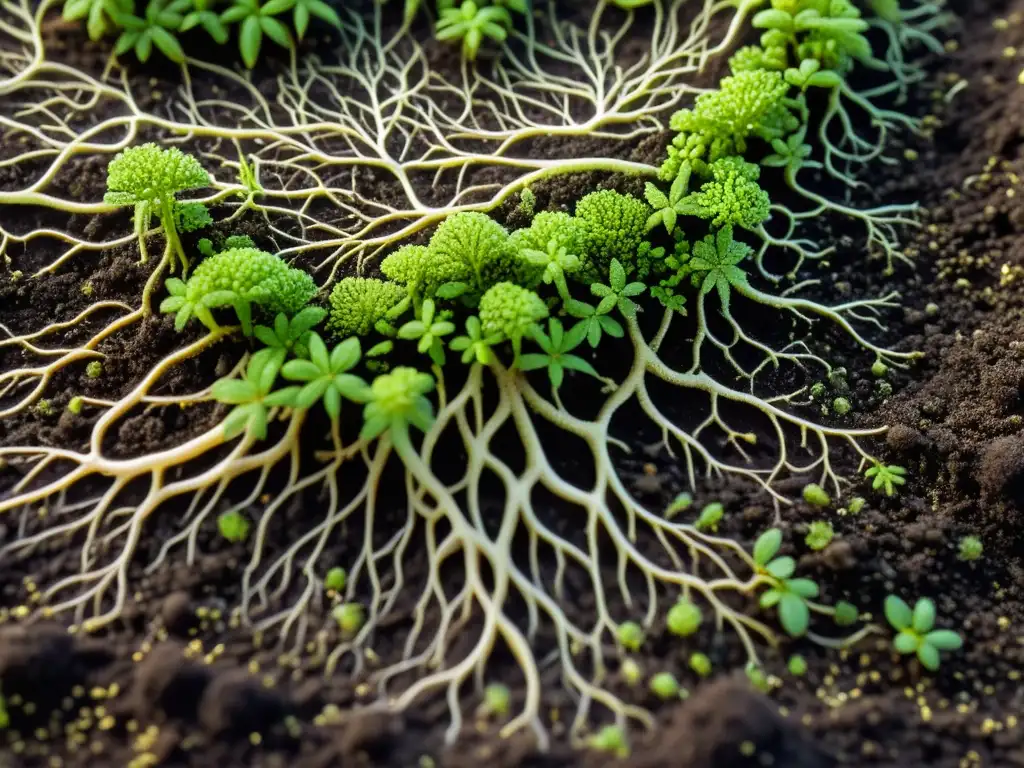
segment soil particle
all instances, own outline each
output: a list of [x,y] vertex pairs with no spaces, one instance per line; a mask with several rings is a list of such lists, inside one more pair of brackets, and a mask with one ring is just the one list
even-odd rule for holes
[[193,611],[191,599],[188,593],[184,591],[175,591],[165,598],[162,605],[160,614],[163,625],[170,634],[180,637],[185,637],[190,629],[196,624],[195,615]]
[[219,736],[241,736],[253,733],[261,733],[281,722],[288,709],[288,703],[280,694],[264,687],[244,670],[233,669],[219,673],[206,688],[199,703],[198,714],[200,725],[211,734]]
[[990,442],[982,451],[977,475],[983,496],[989,499],[1010,499],[1024,507],[1024,431],[1017,434],[996,439]]
[[781,717],[776,706],[767,698],[753,690],[745,677],[739,675],[719,679],[700,686],[691,698],[676,708],[661,728],[658,738],[637,748],[629,764],[635,768],[710,768],[776,765],[788,768],[825,768],[835,763],[807,738],[799,727]]
[[184,658],[185,647],[172,641],[157,646],[137,668],[132,692],[135,697],[135,708],[139,719],[149,719],[156,713],[168,718],[190,721],[197,720],[199,700],[210,685],[211,673],[209,668],[189,661]]

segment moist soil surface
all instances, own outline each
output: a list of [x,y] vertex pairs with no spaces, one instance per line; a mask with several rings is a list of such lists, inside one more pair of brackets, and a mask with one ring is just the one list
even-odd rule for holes
[[[615,693],[654,710],[660,727],[634,737],[628,765],[645,768],[747,766],[1024,766],[1024,560],[1024,187],[1024,88],[1018,83],[1024,40],[1024,1],[960,4],[963,25],[947,57],[933,63],[913,109],[933,113],[929,138],[907,138],[899,168],[878,167],[870,183],[881,200],[921,200],[923,227],[906,234],[915,267],[900,266],[888,280],[903,296],[882,338],[925,355],[912,369],[892,374],[893,393],[885,397],[862,361],[849,361],[848,396],[858,407],[841,421],[846,426],[890,425],[877,450],[886,461],[909,468],[909,481],[898,496],[885,499],[862,481],[852,490],[868,500],[859,514],[829,515],[837,536],[825,550],[815,553],[802,544],[807,525],[824,513],[803,503],[785,511],[780,522],[801,571],[822,584],[826,603],[845,598],[862,607],[880,606],[886,594],[934,596],[941,622],[962,632],[967,643],[932,675],[890,652],[888,638],[876,635],[841,653],[794,641],[765,660],[774,685],[768,695],[754,690],[741,672],[721,673],[699,682],[688,671],[678,641],[655,632],[635,658],[645,671],[669,670],[685,681],[691,695],[679,703],[664,703],[613,675]],[[71,635],[57,622],[24,621],[7,609],[0,624],[0,680],[12,723],[0,736],[0,766],[182,765],[207,766],[553,766],[613,764],[611,757],[572,749],[556,714],[575,710],[554,668],[543,670],[553,745],[540,755],[528,737],[501,738],[498,725],[470,718],[455,748],[442,745],[449,714],[445,702],[432,699],[399,716],[360,712],[373,693],[342,671],[327,677],[261,643],[229,614],[246,552],[211,533],[199,541],[197,562],[191,567],[172,555],[153,573],[133,573],[135,597],[120,620],[99,636]],[[91,259],[73,259],[37,289],[28,281],[0,281],[4,325],[20,330],[75,316],[98,298],[129,301],[147,275],[132,246]],[[114,400],[128,391],[157,360],[183,343],[169,317],[150,317],[105,347],[104,377],[89,379],[82,363],[56,376],[52,389]],[[128,456],[167,447],[216,424],[225,411],[212,406],[139,413],[109,437],[111,454]],[[87,439],[93,420],[67,414],[58,396],[52,417],[34,411],[3,421],[3,444],[76,445]],[[26,601],[26,591],[76,569],[78,552],[51,547],[1,567],[0,604],[10,608]],[[698,489],[697,500],[721,500],[729,511],[720,532],[748,544],[775,519],[771,505],[739,482]],[[623,463],[621,468],[653,507],[679,491],[681,471],[664,455]],[[229,369],[240,350],[225,342],[177,368],[165,392],[189,391],[191,377]],[[573,177],[538,187],[538,209],[571,201],[598,183],[623,187],[620,179]],[[856,294],[882,278],[880,269],[856,267],[823,275],[823,288]],[[732,642],[708,629],[697,642],[720,670],[742,658]],[[136,559],[146,564],[174,529],[172,516],[158,516]],[[984,555],[974,563],[958,559],[958,543],[967,533],[982,538]],[[103,184],[103,168],[96,166],[72,181],[92,200]],[[861,242],[853,224],[831,222],[830,242]],[[374,644],[380,653],[402,642],[400,624]],[[807,673],[796,677],[785,669],[791,652],[807,658]],[[408,580],[425,579],[426,559],[413,560]],[[0,543],[18,534],[15,521],[1,521]],[[126,222],[99,216],[95,236]],[[660,142],[630,150],[645,159],[662,151]],[[837,469],[852,478],[857,463],[840,454]],[[65,338],[81,342],[94,327],[85,322]],[[258,243],[265,234],[255,219],[242,226]],[[291,510],[277,534],[309,510]],[[594,597],[579,595],[574,609],[586,612]],[[9,349],[0,359],[4,370],[19,362]],[[17,479],[9,470],[0,475],[0,492]],[[512,208],[501,214],[516,226]],[[467,693],[468,711],[479,702]]]

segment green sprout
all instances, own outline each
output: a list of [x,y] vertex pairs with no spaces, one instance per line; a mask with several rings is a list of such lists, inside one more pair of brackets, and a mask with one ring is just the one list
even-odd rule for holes
[[74,415],[80,414],[84,404],[83,398],[79,396],[72,397],[67,406],[67,410]]
[[828,494],[819,484],[812,483],[805,486],[802,491],[802,496],[805,501],[810,504],[817,507],[827,507],[831,505],[832,500]]
[[337,29],[341,29],[342,25],[341,20],[336,11],[324,0],[272,0],[263,6],[263,14],[268,15],[276,15],[288,10],[292,10],[294,30],[299,41],[303,40],[311,19],[315,17],[329,24]]
[[694,525],[695,528],[700,531],[706,531],[717,532],[719,524],[724,516],[725,509],[723,504],[719,502],[712,502],[704,507]]
[[642,628],[638,623],[631,621],[626,621],[619,625],[616,633],[619,644],[624,648],[630,651],[638,651],[645,641],[645,634]]
[[247,537],[251,526],[249,521],[237,510],[233,510],[221,514],[217,519],[218,530],[223,538],[232,543],[236,543],[244,541]]
[[268,37],[279,46],[294,51],[295,44],[290,33],[285,25],[275,17],[285,12],[295,5],[295,0],[269,0],[261,5],[261,0],[232,0],[232,5],[221,14],[221,22],[239,25],[239,49],[245,66],[250,69],[254,68],[258,59],[264,37]]
[[834,532],[832,524],[827,521],[815,521],[810,524],[805,538],[805,542],[810,549],[818,551],[826,548],[832,540],[834,536]]
[[677,516],[679,513],[687,511],[693,505],[693,498],[691,494],[687,492],[680,492],[673,500],[666,509],[664,515],[666,519],[671,519]]
[[975,536],[966,536],[960,540],[958,555],[959,559],[966,562],[972,562],[981,558],[983,551],[983,546],[979,537]]
[[511,342],[516,360],[520,358],[522,338],[532,332],[537,323],[548,316],[548,309],[543,301],[536,293],[509,282],[502,282],[493,286],[484,293],[480,301],[479,314],[483,333],[485,337],[499,336]]
[[215,0],[193,0],[190,4],[192,10],[184,18],[180,26],[180,32],[186,32],[198,27],[203,29],[218,45],[224,45],[228,40],[229,34],[219,15],[214,9]]
[[184,274],[188,268],[188,260],[180,240],[176,225],[176,196],[183,191],[210,186],[210,177],[195,158],[174,147],[165,149],[150,143],[126,149],[116,155],[107,168],[107,191],[104,196],[105,204],[117,206],[134,206],[134,224],[143,263],[147,260],[145,240],[153,215],[158,216],[164,229],[169,261],[172,254],[177,256]]
[[619,673],[624,682],[630,687],[634,687],[640,682],[643,672],[639,664],[633,658],[627,658],[621,661],[619,669]]
[[630,749],[624,732],[619,726],[607,725],[588,738],[586,743],[589,748],[596,751],[610,753],[619,759],[624,759],[630,756]]
[[906,468],[894,465],[886,465],[877,461],[864,472],[866,478],[873,480],[871,487],[875,490],[883,489],[886,496],[892,497],[897,491],[898,487],[904,485],[906,481]]
[[839,600],[834,607],[834,620],[837,626],[845,627],[853,625],[859,619],[859,612],[857,607],[847,601]]
[[806,659],[801,655],[795,654],[789,657],[787,665],[788,670],[794,677],[802,677],[808,672],[808,665]]
[[637,310],[637,305],[632,301],[632,297],[637,297],[646,291],[646,286],[641,282],[626,282],[627,277],[624,268],[617,258],[613,258],[610,263],[609,272],[609,285],[597,282],[591,283],[591,293],[600,299],[594,314],[601,315],[607,313],[613,308],[617,308],[622,315],[628,319],[635,317]]
[[117,13],[115,17],[118,24],[124,29],[114,46],[114,55],[120,56],[132,50],[140,62],[147,62],[154,46],[171,61],[181,64],[185,59],[185,54],[175,35],[182,26],[185,13],[191,8],[192,0],[149,0],[144,14],[141,18],[133,13]]
[[93,41],[98,41],[113,29],[119,29],[122,25],[119,20],[123,15],[132,13],[134,4],[133,0],[65,0],[62,13],[63,18],[68,21],[86,20],[86,27],[89,38]]
[[485,716],[495,716],[501,718],[506,717],[510,711],[511,693],[510,689],[505,685],[498,683],[492,683],[487,685],[484,690],[483,701],[480,708],[479,713]]
[[835,413],[840,416],[846,416],[852,409],[852,405],[847,397],[836,397],[832,403],[832,408]]
[[645,198],[654,211],[647,220],[646,225],[647,232],[662,224],[670,236],[675,229],[678,217],[688,212],[686,198],[691,172],[690,163],[684,163],[672,184],[667,196],[653,183],[647,182],[645,188]]
[[327,326],[328,331],[340,338],[368,335],[383,323],[391,311],[401,303],[406,296],[406,289],[397,283],[372,278],[348,277],[339,281],[332,290],[329,298],[330,310]]
[[512,18],[507,10],[498,6],[480,6],[473,0],[463,0],[459,7],[443,9],[436,27],[436,39],[441,40],[461,40],[463,56],[470,61],[475,60],[484,39],[488,38],[498,43],[503,43],[507,37],[508,29],[512,24]]
[[749,682],[753,685],[756,690],[766,694],[771,692],[774,687],[773,681],[757,663],[750,661],[746,665],[744,670]]
[[893,649],[904,655],[916,653],[918,659],[925,668],[931,671],[937,670],[940,664],[940,651],[956,651],[962,647],[964,639],[958,634],[950,630],[934,630],[936,612],[934,602],[927,598],[919,598],[913,609],[898,596],[890,595],[885,599],[884,612],[889,623],[897,633],[893,641]]
[[275,316],[273,327],[257,325],[254,329],[254,336],[269,349],[273,350],[273,357],[281,366],[289,356],[305,359],[309,357],[309,343],[314,329],[327,315],[327,311],[320,307],[308,306],[301,310],[291,319],[282,311]]
[[88,378],[95,379],[100,378],[103,374],[104,369],[102,362],[95,360],[87,364],[86,369],[86,375]]
[[564,332],[561,321],[556,318],[549,318],[548,333],[544,333],[538,325],[533,328],[531,336],[543,352],[521,354],[517,364],[520,370],[527,371],[546,369],[552,388],[557,393],[563,382],[565,369],[578,371],[599,379],[602,378],[589,362],[571,352],[584,341],[586,329],[577,323],[568,333]]
[[689,667],[700,677],[708,677],[712,671],[712,663],[709,657],[705,654],[701,652],[695,652],[690,655],[688,662]]
[[454,332],[456,326],[447,319],[449,313],[437,313],[434,301],[428,298],[423,301],[416,320],[409,321],[398,329],[398,337],[407,340],[417,341],[417,350],[422,354],[427,354],[436,365],[443,366],[445,362],[444,345],[442,338]]
[[615,304],[595,307],[591,304],[570,298],[565,304],[566,313],[579,320],[575,327],[582,327],[589,344],[592,348],[596,348],[605,334],[615,338],[622,338],[625,332],[621,324],[610,316],[610,312],[615,308]]
[[808,601],[818,596],[819,588],[812,580],[804,578],[791,579],[796,567],[795,559],[787,556],[775,557],[782,544],[782,532],[778,529],[770,529],[761,535],[755,543],[752,555],[760,573],[769,577],[771,587],[760,596],[760,606],[765,609],[776,608],[782,628],[792,637],[800,637],[807,633],[810,617]]
[[414,426],[423,431],[428,430],[433,422],[433,407],[425,395],[434,389],[435,381],[431,376],[408,367],[398,367],[389,373],[377,376],[371,384],[369,400],[364,410],[364,423],[359,437],[364,440],[371,440],[390,430],[395,446],[400,450],[406,448],[408,439],[408,426]]
[[503,340],[503,336],[500,332],[484,337],[481,319],[475,314],[467,318],[465,326],[466,330],[465,335],[455,337],[449,343],[449,348],[462,353],[461,360],[463,364],[477,363],[481,365],[489,365],[495,361],[494,353],[492,348]]
[[347,372],[358,363],[362,356],[359,339],[354,337],[340,343],[329,352],[321,337],[314,332],[309,339],[309,360],[296,359],[286,362],[281,370],[282,376],[290,381],[301,382],[298,386],[287,387],[273,394],[276,404],[299,409],[308,409],[321,400],[329,417],[335,422],[340,418],[342,399],[357,403],[366,403],[370,397],[370,388],[362,378]]
[[344,568],[336,567],[330,569],[327,573],[324,579],[324,588],[339,594],[345,588],[347,581],[347,574]]
[[348,637],[355,635],[361,630],[365,623],[365,610],[361,604],[357,603],[343,603],[336,605],[331,614],[339,626],[343,636]]
[[261,351],[251,356],[244,375],[241,379],[227,378],[218,380],[211,388],[211,394],[218,402],[234,406],[224,421],[224,436],[228,441],[245,431],[257,440],[266,439],[270,408],[280,404],[271,393],[275,381],[280,370],[280,365],[270,351]]
[[668,672],[662,672],[653,676],[649,683],[649,687],[652,693],[658,698],[662,700],[668,700],[678,698],[680,693],[681,687],[675,676]]
[[671,634],[681,637],[687,637],[697,632],[703,622],[703,614],[699,606],[684,598],[680,598],[669,610],[666,617],[666,626]]

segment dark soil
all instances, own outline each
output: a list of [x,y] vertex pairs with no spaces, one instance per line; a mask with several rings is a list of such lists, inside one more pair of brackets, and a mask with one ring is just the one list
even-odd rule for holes
[[[765,660],[778,684],[769,696],[754,691],[741,673],[725,673],[701,683],[688,673],[679,644],[654,634],[636,659],[645,671],[671,670],[691,688],[688,700],[668,706],[615,678],[615,693],[655,710],[661,727],[636,738],[628,765],[646,768],[885,766],[1024,766],[1024,685],[1024,226],[1024,90],[1017,80],[1022,61],[1006,50],[1024,47],[1024,1],[1011,4],[960,3],[965,24],[959,48],[933,68],[935,127],[931,140],[908,142],[918,158],[893,171],[880,169],[875,189],[883,199],[921,199],[926,227],[914,236],[915,270],[900,268],[891,280],[903,292],[903,311],[890,319],[887,339],[927,355],[911,371],[893,376],[896,393],[885,398],[863,364],[850,357],[850,388],[858,409],[847,423],[889,424],[882,458],[910,469],[910,481],[899,496],[886,500],[864,484],[853,489],[870,501],[858,515],[830,515],[838,537],[823,553],[787,544],[803,572],[822,583],[826,602],[845,598],[862,607],[879,606],[888,593],[934,596],[941,620],[967,636],[965,650],[948,658],[934,676],[893,655],[883,637],[836,654],[802,641]],[[61,623],[21,621],[16,607],[57,575],[76,571],[78,554],[72,549],[37,552],[0,570],[0,680],[12,723],[0,736],[0,766],[358,766],[599,766],[611,759],[571,749],[557,722],[551,753],[538,755],[527,737],[501,739],[492,724],[470,722],[456,748],[443,749],[447,705],[431,699],[404,715],[388,716],[359,709],[374,696],[346,673],[325,678],[316,664],[261,645],[231,612],[246,547],[205,535],[193,568],[172,557],[151,575],[141,570],[175,528],[173,516],[161,516],[138,553],[131,606],[101,638],[69,634]],[[57,375],[51,387],[55,416],[32,412],[3,421],[2,444],[81,445],[93,419],[62,413],[71,392],[113,399],[129,390],[156,361],[182,343],[169,318],[157,316],[105,344],[104,377],[89,380],[81,363]],[[94,259],[74,259],[62,271],[38,281],[0,281],[3,322],[15,331],[74,316],[92,301],[135,296],[147,273],[129,248]],[[210,407],[141,412],[125,421],[109,448],[117,455],[136,455],[182,441],[216,423],[224,411]],[[698,498],[721,499],[729,510],[722,532],[748,542],[775,519],[773,509],[743,485],[707,487]],[[239,348],[224,343],[181,366],[162,386],[161,395],[186,393],[237,358]],[[663,456],[622,465],[654,505],[677,492],[681,472]],[[626,189],[622,178],[575,177],[537,187],[538,209],[567,205],[600,184]],[[822,290],[866,291],[881,271],[858,266],[829,275]],[[801,542],[806,525],[824,513],[801,504],[782,515],[788,542]],[[698,639],[722,671],[739,658],[731,643],[709,630]],[[574,710],[555,669],[544,671],[548,708],[569,715]],[[402,643],[412,605],[397,605],[393,635],[374,642],[379,654]],[[278,517],[279,539],[308,524],[308,508],[299,505]],[[985,556],[973,564],[957,559],[958,543],[967,533],[982,538]],[[101,167],[67,180],[92,200],[104,181]],[[804,654],[810,668],[802,678],[786,672],[786,655]],[[831,222],[835,242],[859,242],[860,232]],[[653,141],[623,151],[645,160],[661,151]],[[426,559],[418,558],[405,578],[412,583],[425,578]],[[17,534],[16,522],[1,521],[0,545]],[[68,331],[65,343],[82,342],[92,325]],[[594,598],[582,593],[573,608],[585,615]],[[968,85],[946,101],[940,97],[962,77]],[[3,370],[19,363],[18,353],[0,353]],[[81,67],[103,61],[86,45]],[[246,225],[256,241],[269,236],[253,221]],[[851,477],[858,467],[845,458],[838,467]],[[0,474],[0,490],[14,482],[10,471]],[[100,226],[124,229],[124,219]],[[502,214],[515,227],[512,206]]]

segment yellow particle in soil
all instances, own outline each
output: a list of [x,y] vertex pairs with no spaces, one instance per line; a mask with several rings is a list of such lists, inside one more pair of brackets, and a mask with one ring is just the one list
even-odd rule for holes
[[262,736],[258,733],[254,732],[249,735],[249,742],[254,746],[259,746],[262,742]]
[[11,612],[11,614],[14,618],[19,619],[25,618],[30,614],[30,610],[27,606],[23,605],[19,605],[14,608]]
[[1002,55],[1006,58],[1014,58],[1018,52],[1016,47],[1012,46],[1008,46],[1003,49]]
[[905,159],[911,162],[917,161],[919,158],[919,154],[916,150],[909,148],[904,151],[904,155]]
[[740,743],[740,750],[741,754],[748,758],[753,756],[756,752],[756,746],[753,742],[746,740]]
[[1020,73],[1018,75],[1018,83],[1024,85],[1024,69],[1022,69]]
[[998,18],[992,21],[993,28],[999,31],[1004,31],[1009,29],[1009,23],[1007,19],[1003,18]]
[[249,662],[248,666],[248,670],[250,674],[254,675],[258,674],[260,670],[260,666],[257,660],[254,659]]
[[275,680],[274,676],[270,674],[267,674],[263,676],[261,681],[263,686],[267,688],[271,688],[275,686]]
[[367,683],[362,683],[356,686],[355,691],[356,695],[361,697],[369,695],[370,691],[370,687]]
[[110,730],[114,727],[116,723],[115,718],[111,715],[106,715],[99,721],[98,726],[99,730],[104,731]]

